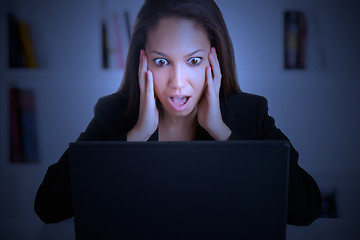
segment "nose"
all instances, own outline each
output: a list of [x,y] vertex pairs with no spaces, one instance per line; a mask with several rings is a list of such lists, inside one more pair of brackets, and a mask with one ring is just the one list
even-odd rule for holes
[[173,67],[171,75],[170,73],[169,83],[170,87],[176,89],[182,89],[185,85],[186,83],[184,70],[180,65],[177,65],[173,66]]

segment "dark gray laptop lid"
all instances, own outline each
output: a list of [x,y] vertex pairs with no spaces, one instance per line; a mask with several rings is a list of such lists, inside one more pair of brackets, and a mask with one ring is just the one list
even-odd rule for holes
[[78,239],[87,239],[93,237],[99,237],[109,239],[280,239],[285,239],[288,178],[289,144],[281,141],[243,141],[209,142],[76,142],[70,144],[70,160],[76,235]]

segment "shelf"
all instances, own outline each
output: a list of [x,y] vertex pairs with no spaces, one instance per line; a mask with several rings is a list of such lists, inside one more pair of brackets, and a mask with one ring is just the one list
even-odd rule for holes
[[91,85],[106,84],[120,84],[123,75],[123,71],[117,70],[109,70],[111,71],[104,70],[84,72],[76,72],[56,71],[48,69],[12,69],[2,74],[6,81],[10,85],[30,85],[47,84],[51,84],[55,86],[70,85],[80,85],[87,84]]
[[238,74],[238,77],[240,85],[244,84],[249,86],[262,84],[263,87],[280,88],[296,88],[324,86],[351,85],[360,85],[360,77],[353,74],[344,73],[322,72],[298,72],[300,71],[290,72],[285,71],[283,72],[276,72],[264,74],[265,73],[257,74],[258,73],[250,74]]

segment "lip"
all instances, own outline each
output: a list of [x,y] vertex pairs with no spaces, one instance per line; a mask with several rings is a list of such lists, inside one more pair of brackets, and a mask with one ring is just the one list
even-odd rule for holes
[[[176,112],[180,112],[185,110],[187,107],[189,103],[189,101],[191,97],[189,96],[177,96],[179,95],[175,96],[168,97],[168,102],[169,100],[170,105]],[[187,98],[185,103],[180,105],[174,103],[173,98],[176,97],[185,97]]]

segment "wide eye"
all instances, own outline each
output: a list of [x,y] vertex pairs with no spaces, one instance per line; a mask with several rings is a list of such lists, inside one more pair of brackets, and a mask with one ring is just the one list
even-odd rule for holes
[[156,65],[161,67],[162,66],[170,64],[169,63],[166,59],[162,58],[157,58],[152,61],[154,61]]
[[201,63],[202,59],[201,57],[193,57],[189,59],[186,61],[192,65],[199,65]]

